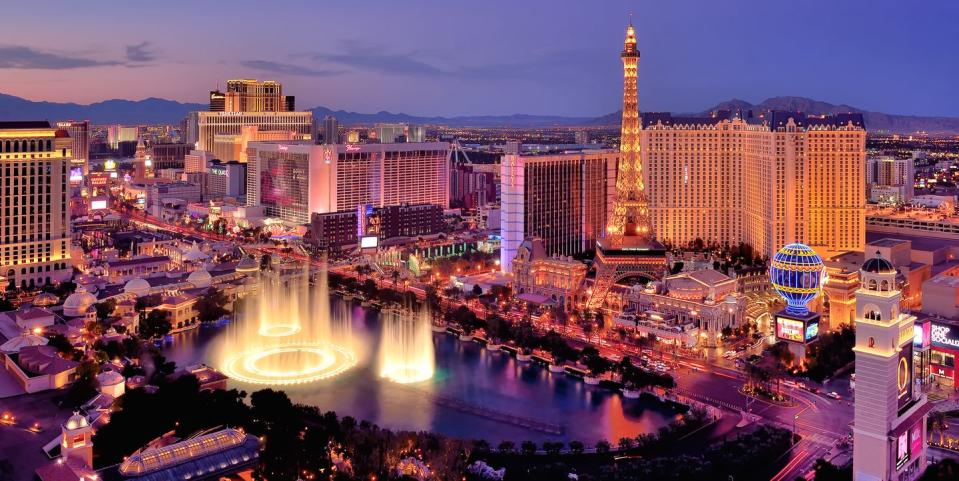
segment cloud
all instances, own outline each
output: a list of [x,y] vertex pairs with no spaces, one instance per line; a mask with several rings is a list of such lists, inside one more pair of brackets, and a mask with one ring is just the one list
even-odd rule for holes
[[126,46],[126,52],[125,56],[127,61],[140,63],[145,62],[150,62],[156,59],[156,56],[150,47],[150,42],[145,41],[139,44],[129,45]]
[[298,65],[281,63],[265,60],[247,60],[239,62],[241,65],[248,68],[289,75],[320,77],[333,76],[343,74],[343,70],[329,70],[315,69],[308,67]]
[[0,47],[0,69],[30,69],[59,70],[120,65],[121,62],[110,60],[99,60],[40,50],[28,46],[6,45]]
[[595,63],[595,56],[579,51],[561,51],[533,52],[527,58],[503,63],[473,63],[465,65],[443,65],[427,59],[427,55],[421,52],[399,53],[388,53],[385,48],[363,44],[355,39],[343,42],[339,53],[314,53],[309,56],[314,60],[385,74],[430,77],[444,77],[486,79],[537,79],[548,78],[557,74],[575,74],[576,64],[572,59]]

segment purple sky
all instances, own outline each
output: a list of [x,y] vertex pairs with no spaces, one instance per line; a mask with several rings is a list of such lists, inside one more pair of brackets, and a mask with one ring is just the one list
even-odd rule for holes
[[90,102],[112,98],[138,99],[151,96],[203,103],[207,91],[233,77],[273,78],[284,82],[286,93],[296,95],[298,108],[320,106],[365,112],[384,110],[424,115],[459,115],[520,113],[595,116],[618,110],[621,96],[619,55],[628,12],[633,12],[642,56],[640,67],[640,109],[646,110],[699,111],[732,96],[754,102],[776,95],[796,95],[888,113],[959,116],[959,2],[952,0],[909,2],[893,0],[727,1],[518,0],[434,1],[235,0],[228,2],[199,0],[135,1],[5,1],[0,18],[0,92],[38,100]]

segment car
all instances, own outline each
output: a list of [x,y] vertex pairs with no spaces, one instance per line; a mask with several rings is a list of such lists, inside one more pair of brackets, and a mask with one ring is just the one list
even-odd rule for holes
[[834,391],[827,393],[826,396],[830,397],[830,398],[838,400],[842,399],[842,398],[839,394]]
[[818,387],[812,386],[810,386],[806,389],[810,392],[814,394],[816,394],[820,393],[820,389]]

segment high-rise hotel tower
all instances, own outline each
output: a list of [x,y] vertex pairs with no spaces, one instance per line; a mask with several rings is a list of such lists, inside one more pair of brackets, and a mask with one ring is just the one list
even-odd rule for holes
[[0,273],[5,284],[26,287],[67,280],[72,276],[72,268],[68,265],[70,236],[68,213],[68,170],[72,155],[73,142],[66,130],[54,128],[46,121],[13,121],[0,123],[0,220]]
[[797,112],[771,111],[756,117],[729,112],[719,112],[707,117],[680,117],[665,113],[642,114],[641,147],[646,171],[652,226],[660,240],[681,247],[698,239],[710,243],[735,245],[744,242],[753,246],[758,255],[772,256],[780,246],[795,242],[807,244],[824,255],[846,251],[862,251],[865,240],[865,132],[862,114],[840,114],[829,116],[810,116]]

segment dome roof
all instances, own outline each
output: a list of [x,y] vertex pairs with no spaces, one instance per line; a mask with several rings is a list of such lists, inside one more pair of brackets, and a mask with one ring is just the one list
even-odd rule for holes
[[201,251],[195,241],[189,250],[186,251],[183,255],[183,261],[196,262],[206,260],[209,256]]
[[134,278],[126,283],[123,289],[124,293],[131,293],[140,296],[149,293],[151,287],[149,283],[145,280],[141,278]]
[[19,352],[20,349],[24,347],[45,345],[49,342],[46,337],[29,334],[24,334],[14,337],[1,345],[0,346],[0,352]]
[[125,382],[123,375],[118,372],[114,371],[104,371],[96,376],[97,380],[101,386],[108,385],[113,385],[120,384]]
[[72,317],[84,315],[92,305],[97,302],[96,296],[87,291],[82,285],[78,285],[75,291],[67,297],[63,305],[63,309],[64,315]]
[[64,427],[69,430],[72,430],[80,428],[87,427],[89,423],[86,417],[82,415],[78,412],[74,412],[74,414],[64,423]]
[[259,265],[257,261],[251,256],[247,256],[240,260],[235,269],[238,272],[257,272],[259,269]]
[[895,273],[896,270],[892,263],[880,256],[882,255],[877,250],[876,256],[865,261],[861,268],[862,271],[872,273]]
[[209,287],[212,283],[212,277],[210,273],[204,269],[200,269],[190,273],[186,280],[186,282],[193,284],[196,287]]

